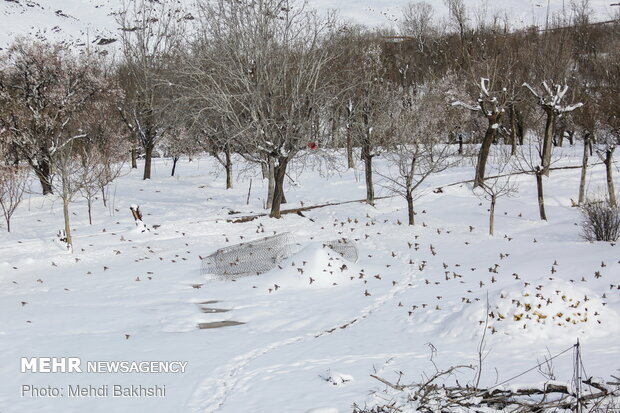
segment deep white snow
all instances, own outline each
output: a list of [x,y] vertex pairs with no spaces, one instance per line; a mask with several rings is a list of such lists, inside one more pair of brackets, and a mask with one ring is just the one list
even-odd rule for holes
[[[75,249],[71,255],[53,238],[62,225],[62,204],[50,196],[30,194],[15,214],[11,233],[0,236],[0,412],[15,412],[316,412],[349,412],[351,405],[377,402],[369,391],[385,388],[370,373],[395,381],[400,370],[406,383],[434,370],[429,357],[440,367],[474,363],[486,319],[488,323],[482,384],[492,385],[534,366],[546,355],[561,352],[580,339],[587,374],[605,377],[618,374],[620,290],[618,245],[585,242],[580,237],[578,209],[569,207],[577,195],[579,170],[554,171],[545,182],[548,223],[538,219],[534,177],[520,176],[518,197],[498,200],[495,238],[487,235],[488,206],[477,198],[467,184],[445,185],[472,178],[473,167],[467,162],[430,179],[429,188],[416,204],[417,226],[407,227],[404,198],[379,200],[376,207],[354,203],[317,209],[277,220],[264,217],[245,223],[231,223],[226,220],[262,211],[266,188],[255,168],[236,167],[236,188],[224,190],[224,175],[213,160],[205,156],[190,163],[184,158],[177,167],[178,177],[168,177],[172,161],[156,159],[151,181],[141,181],[141,170],[129,171],[112,186],[109,209],[97,201],[89,227],[85,201],[78,200],[70,207]],[[300,252],[269,273],[226,281],[200,275],[200,258],[220,248],[281,232],[290,232],[303,247]],[[338,170],[327,173],[306,167],[302,174],[290,173],[296,184],[286,183],[288,207],[364,198],[363,170],[344,170],[345,157],[340,153]],[[20,357],[78,357],[86,361],[188,361],[185,374],[20,373]],[[106,385],[166,386],[165,398],[65,397],[69,385]],[[359,262],[346,262],[321,243],[344,237],[357,241]],[[64,388],[65,398],[21,397],[22,385]],[[571,380],[571,352],[553,361],[557,380]],[[589,192],[602,189],[605,168],[600,164],[589,170]],[[138,204],[150,232],[139,231],[128,207]],[[199,330],[198,324],[233,320],[243,325]],[[565,149],[564,163],[579,164],[579,147]],[[537,383],[544,379],[535,370],[516,383]],[[245,205],[250,178],[253,182],[249,206]],[[376,167],[386,169],[385,161],[379,157]],[[378,185],[379,196],[390,194]],[[465,383],[473,377],[464,375],[458,379]],[[485,318],[487,301],[492,316]],[[442,185],[442,193],[429,190]]]

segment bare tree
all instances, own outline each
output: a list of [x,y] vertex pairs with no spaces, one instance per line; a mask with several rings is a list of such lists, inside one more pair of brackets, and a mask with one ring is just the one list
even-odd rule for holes
[[495,218],[495,210],[498,199],[504,197],[511,197],[518,191],[518,187],[515,181],[515,175],[513,174],[512,165],[510,161],[510,154],[503,147],[499,147],[489,166],[489,176],[486,177],[484,183],[480,186],[478,190],[473,190],[476,195],[490,202],[489,211],[489,235],[494,236]]
[[434,11],[432,5],[424,1],[412,2],[403,7],[403,18],[400,24],[400,29],[402,34],[413,37],[417,44],[419,51],[423,53],[428,42],[428,38],[435,36]]
[[122,11],[116,17],[120,29],[124,60],[119,69],[119,79],[125,92],[124,99],[119,109],[123,119],[132,137],[133,142],[137,142],[144,150],[145,159],[143,179],[150,179],[152,155],[158,140],[165,134],[169,127],[169,119],[165,116],[171,84],[166,77],[175,65],[175,55],[181,48],[187,22],[193,18],[182,9],[177,3],[170,0],[153,1],[147,0],[139,0],[124,3]]
[[[536,180],[538,207],[539,205],[539,215],[541,220],[547,220],[544,198],[544,185],[543,154],[544,138],[541,131],[533,131],[528,136],[526,142],[518,153],[514,163],[516,170],[521,173],[534,176]],[[551,166],[560,159],[558,156],[552,156],[550,163]]]
[[274,174],[274,188],[270,216],[279,218],[287,167],[291,161],[308,143],[308,137],[314,135],[313,128],[317,127],[315,113],[322,106],[330,84],[319,81],[327,63],[332,58],[323,44],[333,27],[331,22],[306,9],[305,5],[291,0],[266,0],[254,1],[218,0],[201,4],[202,37],[196,42],[195,49],[203,51],[191,70],[202,104],[201,110],[212,110],[234,125],[233,134],[244,137],[237,141],[245,147],[239,151],[258,162],[272,162]]
[[432,175],[447,169],[453,162],[454,148],[442,139],[445,123],[438,114],[450,109],[442,90],[437,89],[435,85],[428,85],[424,88],[420,88],[415,95],[404,96],[396,93],[391,106],[384,108],[392,114],[391,136],[393,140],[385,156],[390,166],[387,172],[378,173],[386,180],[386,185],[391,191],[404,197],[407,203],[409,225],[415,225],[414,201],[420,196],[421,185]]
[[72,245],[69,221],[69,204],[79,191],[80,169],[85,167],[79,159],[79,152],[88,136],[98,133],[105,135],[111,132],[105,126],[114,122],[105,120],[119,96],[118,90],[107,74],[105,61],[98,57],[86,55],[78,56],[65,46],[34,43],[30,44],[22,41],[15,44],[9,51],[9,64],[3,77],[2,96],[6,105],[0,112],[0,120],[5,134],[19,149],[21,155],[32,167],[42,183],[45,193],[56,192],[63,201],[63,210],[67,243],[70,249]]
[[6,224],[7,233],[11,231],[11,218],[17,208],[21,202],[25,191],[28,186],[28,172],[25,167],[5,166],[0,166],[0,205]]
[[6,139],[13,143],[21,158],[30,165],[39,179],[44,194],[52,193],[51,177],[54,160],[59,151],[73,140],[84,135],[80,132],[68,137],[68,131],[86,107],[97,87],[87,67],[78,63],[76,58],[67,47],[59,44],[30,43],[25,40],[19,40],[9,48],[8,52],[3,56],[3,74],[0,78],[0,134]]
[[172,126],[167,134],[161,141],[160,146],[163,150],[164,156],[171,157],[173,162],[171,173],[171,176],[175,176],[176,168],[179,159],[184,155],[191,157],[200,151],[200,145],[198,140],[190,130],[184,126]]

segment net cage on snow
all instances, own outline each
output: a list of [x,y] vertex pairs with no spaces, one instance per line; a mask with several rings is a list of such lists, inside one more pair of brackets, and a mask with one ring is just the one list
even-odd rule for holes
[[[223,248],[202,259],[201,270],[201,275],[212,274],[225,279],[230,279],[246,275],[257,275],[268,271],[274,268],[281,262],[291,257],[302,249],[302,245],[295,242],[290,233],[283,233]],[[324,242],[324,247],[329,248],[341,255],[346,259],[353,262],[357,261],[358,255],[357,248],[353,242],[347,239],[339,239],[339,240]]]

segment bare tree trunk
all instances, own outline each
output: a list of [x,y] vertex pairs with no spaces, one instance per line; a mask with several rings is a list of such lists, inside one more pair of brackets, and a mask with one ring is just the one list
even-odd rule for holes
[[547,220],[544,203],[543,184],[543,171],[539,168],[537,168],[535,176],[536,176],[537,189],[537,193],[539,208],[540,220]]
[[87,199],[88,216],[89,220],[89,225],[92,225],[92,200],[90,196]]
[[615,150],[615,147],[610,147],[612,148],[606,150],[604,163],[606,167],[606,176],[609,199],[610,207],[617,207],[617,203],[615,193],[613,178],[613,154]]
[[107,203],[106,188],[103,184],[101,187],[102,199],[104,207],[107,207]]
[[131,168],[133,169],[137,169],[137,152],[136,148],[132,148],[131,151]]
[[226,180],[226,189],[232,189],[233,187],[233,169],[230,150],[226,147],[225,154],[225,158]]
[[511,148],[511,156],[513,156],[517,154],[517,125],[516,116],[515,112],[514,105],[512,105],[511,104],[509,113],[510,115],[510,126]]
[[474,184],[474,188],[480,186],[484,183],[484,179],[487,160],[489,155],[490,149],[494,139],[495,134],[495,130],[492,126],[495,124],[495,120],[489,120],[489,127],[488,127],[482,142],[478,158],[476,169]]
[[411,225],[415,225],[415,214],[414,207],[413,198],[412,194],[410,190],[407,190],[406,201],[407,201],[408,213],[408,224]]
[[351,128],[349,124],[347,124],[346,148],[347,154],[347,165],[349,169],[351,169],[355,167],[353,154],[353,140]]
[[275,188],[275,172],[273,162],[274,162],[272,158],[268,158],[268,177],[267,175],[268,181],[268,192],[266,208],[271,209],[273,205],[274,196]]
[[171,174],[171,176],[174,176],[178,160],[179,160],[179,156],[174,156],[173,159],[173,164]]
[[288,158],[282,158],[274,168],[274,172],[275,184],[272,207],[271,208],[270,217],[275,218],[280,218],[281,216],[280,206],[281,206],[284,194],[284,190],[283,187],[286,174],[286,169],[288,162]]
[[73,251],[72,239],[70,226],[69,215],[69,203],[67,197],[63,197],[63,210],[65,230],[66,237],[66,241],[69,247],[70,251]]
[[10,223],[10,219],[9,217],[5,217],[7,232],[11,233]]
[[262,162],[260,163],[262,175],[262,178],[265,179],[269,178],[269,169],[268,165],[269,161],[270,160],[266,159]]
[[48,160],[42,160],[35,165],[31,164],[35,172],[35,173],[41,184],[42,190],[43,195],[53,194],[53,189],[50,182],[51,178],[50,164]]
[[490,213],[489,222],[489,235],[493,236],[494,234],[494,218],[496,202],[496,195],[492,194],[491,197]]
[[458,154],[461,155],[463,154],[463,143],[464,145],[463,139],[463,135],[460,133],[459,132],[458,139]]
[[565,132],[565,128],[563,127],[561,127],[558,132],[556,142],[558,147],[562,147],[563,145],[564,136]]
[[547,118],[545,128],[545,132],[543,144],[542,163],[542,172],[545,176],[549,176],[549,172],[551,161],[551,157],[553,140],[555,121],[555,115],[553,110],[547,110]]
[[341,148],[341,143],[340,123],[341,113],[339,109],[332,108],[332,122],[331,127],[332,141],[335,148]]
[[372,173],[372,159],[373,157],[367,144],[362,145],[362,157],[364,161],[365,169],[366,195],[366,199],[367,203],[374,206],[375,197],[374,192],[373,180]]
[[150,179],[151,179],[151,167],[152,159],[153,147],[150,145],[145,148],[145,162],[144,169],[143,180]]
[[589,133],[584,134],[584,143],[582,161],[581,173],[579,189],[579,193],[578,204],[583,205],[585,201],[585,192],[587,172],[588,162],[589,157],[588,154],[588,149]]

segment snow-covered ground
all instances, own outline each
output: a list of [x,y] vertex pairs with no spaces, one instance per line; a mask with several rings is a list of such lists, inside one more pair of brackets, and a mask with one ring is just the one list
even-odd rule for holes
[[[520,176],[518,197],[498,200],[495,238],[487,235],[488,205],[477,198],[466,184],[445,187],[441,193],[428,192],[417,203],[417,226],[407,226],[404,198],[378,200],[376,207],[354,203],[318,209],[276,220],[264,217],[245,223],[227,223],[230,218],[261,212],[266,186],[252,171],[237,175],[234,190],[224,190],[224,177],[211,158],[205,157],[192,162],[180,161],[176,177],[169,177],[170,160],[155,160],[153,181],[141,181],[141,170],[129,171],[112,186],[109,209],[98,201],[89,227],[85,202],[78,200],[72,206],[75,253],[66,253],[53,238],[62,225],[62,204],[53,198],[30,194],[15,214],[12,233],[0,235],[0,412],[310,412],[349,412],[352,404],[377,401],[369,392],[383,387],[370,373],[395,381],[400,370],[404,383],[419,380],[421,373],[435,371],[429,357],[441,368],[457,364],[476,364],[477,350],[484,327],[487,297],[490,311],[482,384],[492,385],[536,365],[545,355],[558,353],[580,340],[587,374],[608,377],[619,369],[620,253],[617,245],[584,242],[579,236],[578,213],[569,200],[576,199],[579,170],[554,171],[545,184],[548,222],[539,222],[534,177]],[[200,274],[201,258],[222,247],[282,232],[290,232],[303,249],[267,274],[224,281]],[[306,169],[287,185],[288,207],[364,198],[363,170],[340,173]],[[185,373],[20,373],[21,357],[79,357],[83,363],[90,361],[187,361]],[[68,397],[68,386],[108,385],[165,386],[165,397]],[[345,237],[356,241],[360,259],[354,264],[323,248],[322,242]],[[465,164],[431,178],[431,188],[471,178],[474,168]],[[557,380],[571,379],[572,361],[570,352],[553,361]],[[24,386],[61,388],[63,397],[35,397],[22,391]],[[128,207],[138,203],[151,233],[137,232]],[[604,167],[595,165],[589,175],[589,190],[594,191],[604,183]],[[245,324],[211,329],[198,329],[199,323],[233,321]],[[543,377],[534,370],[516,382],[539,382]],[[578,164],[580,148],[573,149],[573,158],[564,161]],[[253,183],[249,206],[245,204],[251,178]],[[384,160],[378,159],[377,169],[385,168]]]

